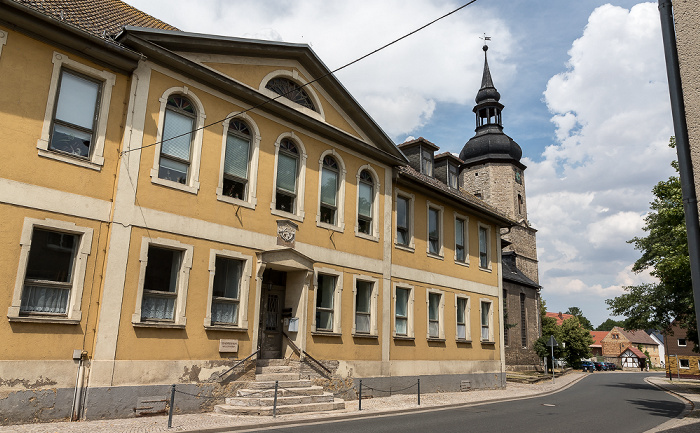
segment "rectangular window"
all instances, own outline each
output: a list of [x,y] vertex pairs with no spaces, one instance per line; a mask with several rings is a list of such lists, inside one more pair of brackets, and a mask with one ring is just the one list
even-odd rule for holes
[[489,264],[488,237],[488,228],[480,226],[479,229],[479,266],[482,268],[487,269]]
[[410,211],[409,199],[397,195],[396,206],[397,221],[396,234],[396,242],[398,245],[409,246],[410,242],[410,233],[409,229],[410,217],[409,213]]
[[247,189],[249,173],[250,149],[250,140],[229,133],[226,138],[226,146],[224,164],[223,195],[241,200],[247,200]]
[[466,251],[465,247],[466,243],[466,229],[466,223],[464,219],[460,218],[455,218],[455,261],[464,263],[466,260]]
[[689,360],[687,359],[679,359],[680,368],[685,369],[689,369]]
[[428,217],[429,217],[428,236],[428,252],[436,255],[440,255],[441,251],[440,226],[440,211],[437,209],[429,208]]
[[468,302],[468,298],[464,298],[458,297],[456,300],[456,307],[457,311],[456,315],[457,331],[457,339],[462,340],[467,340],[468,312],[467,313]]
[[422,149],[421,154],[421,171],[424,175],[433,177],[433,153],[427,150]]
[[428,310],[429,314],[428,321],[428,338],[440,338],[440,314],[441,294],[437,293],[429,293],[428,298]]
[[50,149],[86,159],[90,157],[91,149],[94,142],[94,133],[97,120],[102,83],[81,74],[63,69],[60,74],[57,99],[53,120],[52,131],[49,145]]
[[520,293],[520,318],[521,338],[521,342],[523,348],[527,347],[526,311],[525,305],[526,297],[525,293]]
[[73,282],[76,252],[80,237],[74,234],[62,233],[34,227],[22,294],[20,310],[21,315],[41,314],[46,315],[66,315]]
[[337,277],[329,275],[319,274],[318,277],[318,282],[316,302],[316,330],[325,331],[333,331],[334,319],[334,304],[336,281]]
[[491,303],[483,301],[481,303],[481,341],[490,341],[490,313]]
[[276,209],[291,213],[295,213],[296,187],[298,168],[298,158],[280,152],[278,156],[277,182],[276,205]]
[[371,330],[372,293],[373,283],[371,282],[358,280],[356,283],[356,295],[355,328],[355,332],[361,334],[369,334]]
[[320,221],[327,224],[336,225],[338,182],[338,172],[325,167],[322,169],[321,182],[321,190]]
[[403,336],[408,336],[408,319],[409,305],[410,289],[400,288],[396,288],[395,322],[396,335]]
[[450,164],[448,164],[448,185],[450,188],[457,189],[458,187],[458,170],[457,166]]
[[359,199],[358,204],[358,231],[365,234],[372,235],[373,204],[374,200],[374,189],[371,177],[367,176],[367,180],[362,178],[358,186],[359,189],[358,194]]
[[150,245],[148,249],[148,260],[145,274],[141,312],[141,320],[152,320],[173,321],[177,296],[178,274],[181,268],[182,252]]
[[679,347],[683,347],[687,346],[686,339],[684,338],[679,338],[678,341],[678,345]]
[[212,292],[211,319],[211,324],[238,324],[240,289],[243,261],[217,256],[215,260],[215,271]]

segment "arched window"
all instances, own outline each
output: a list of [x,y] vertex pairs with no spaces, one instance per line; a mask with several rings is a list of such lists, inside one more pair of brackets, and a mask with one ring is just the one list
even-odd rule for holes
[[234,118],[229,125],[226,141],[226,146],[224,162],[223,187],[222,193],[226,196],[241,200],[247,200],[248,194],[249,173],[251,149],[251,134],[248,126],[242,121]]
[[297,147],[290,139],[283,139],[280,143],[277,165],[276,198],[276,209],[286,212],[294,213],[297,194],[297,180],[298,176],[300,155]]
[[309,95],[300,85],[293,81],[282,77],[277,77],[268,81],[265,87],[270,90],[294,102],[314,111],[318,111],[314,105]]
[[358,232],[360,232],[371,236],[373,231],[372,225],[373,219],[374,187],[374,180],[371,174],[368,170],[363,170],[360,174],[358,189]]
[[180,95],[170,95],[167,100],[162,135],[161,151],[159,164],[158,177],[183,184],[187,184],[190,175],[191,153],[196,114],[193,104],[186,98]]
[[321,184],[320,217],[320,222],[335,225],[337,224],[338,197],[339,175],[339,168],[338,163],[332,156],[325,156],[322,163]]

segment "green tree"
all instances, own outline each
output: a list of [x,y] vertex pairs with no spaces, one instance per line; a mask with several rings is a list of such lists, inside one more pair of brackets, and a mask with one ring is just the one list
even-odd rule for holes
[[593,327],[590,321],[584,316],[583,315],[582,311],[579,307],[571,306],[566,312],[566,314],[570,314],[578,318],[580,323],[584,328],[589,330],[593,330]]
[[[555,318],[546,317],[546,312],[544,299],[541,304],[542,336],[534,343],[534,348],[538,356],[551,358],[551,348],[545,345],[553,334],[560,346],[554,348],[554,354],[555,358],[562,358],[566,361],[568,365],[575,368],[580,366],[581,358],[589,358],[591,354],[589,346],[594,342],[590,332],[581,325],[577,317],[573,317],[564,321],[559,327]],[[549,362],[547,366],[552,366]]]
[[[630,241],[642,254],[632,267],[635,272],[649,270],[651,275],[657,278],[658,282],[625,287],[625,293],[615,298],[606,300],[612,313],[628,317],[625,324],[629,329],[656,329],[667,330],[673,320],[678,320],[680,326],[687,330],[687,338],[698,344],[698,338],[694,307],[686,232],[680,180],[677,175],[658,183],[652,190],[655,198],[651,203],[651,211],[645,219],[644,229],[648,234],[643,237],[636,237]],[[672,165],[678,172],[678,165],[675,160]],[[672,138],[670,146],[675,148],[675,143]]]
[[612,319],[608,318],[608,319],[599,325],[595,330],[598,331],[610,331],[616,326],[623,328],[625,328],[625,322],[624,320],[620,321],[616,321]]

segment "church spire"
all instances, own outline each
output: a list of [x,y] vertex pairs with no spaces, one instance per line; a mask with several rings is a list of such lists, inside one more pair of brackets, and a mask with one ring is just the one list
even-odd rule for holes
[[487,55],[488,45],[483,45],[484,57],[484,66],[481,87],[477,94],[475,101],[478,105],[484,102],[494,102],[498,103],[500,99],[500,93],[496,89],[493,83],[487,59]]

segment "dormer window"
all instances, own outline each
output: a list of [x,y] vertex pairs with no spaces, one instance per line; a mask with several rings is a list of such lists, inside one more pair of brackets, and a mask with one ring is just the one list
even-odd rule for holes
[[448,185],[450,188],[457,189],[458,187],[458,170],[457,166],[450,164],[448,164]]
[[427,176],[433,177],[433,153],[425,149],[421,149],[421,173]]
[[315,107],[310,96],[298,83],[283,77],[277,77],[268,81],[265,87],[273,92],[282,96],[302,106],[310,109],[314,111],[318,111]]

